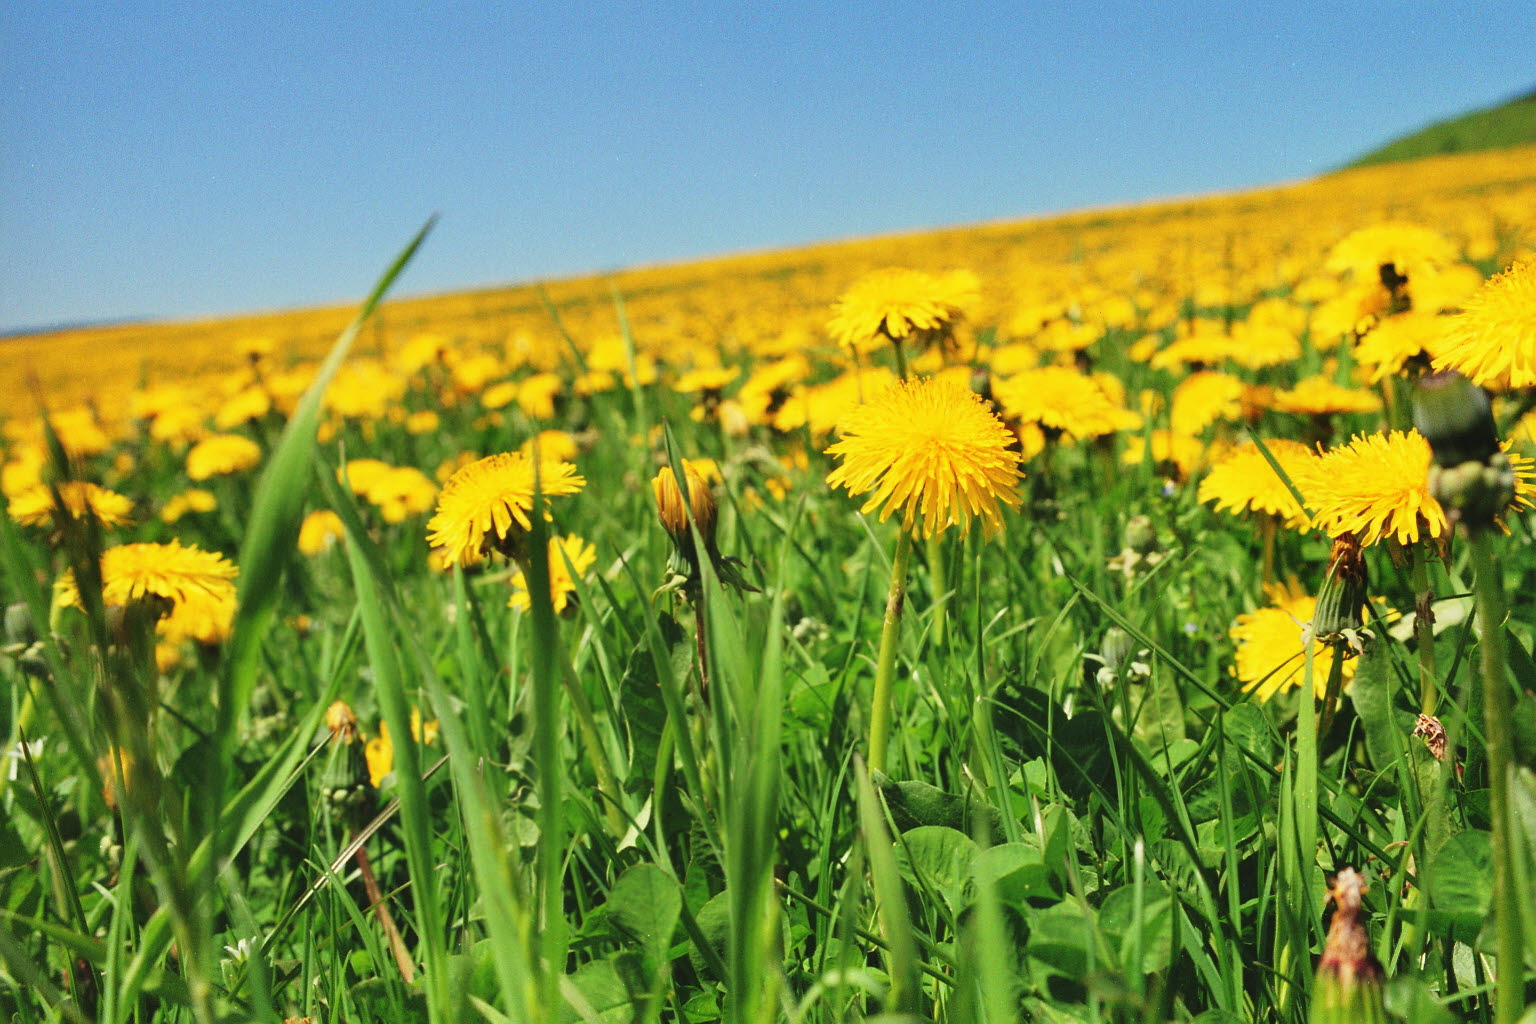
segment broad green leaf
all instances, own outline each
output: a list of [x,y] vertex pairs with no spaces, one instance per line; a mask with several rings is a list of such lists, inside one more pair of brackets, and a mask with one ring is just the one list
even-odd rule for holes
[[1474,942],[1487,917],[1492,895],[1492,863],[1490,833],[1479,830],[1468,830],[1451,837],[1435,856],[1427,873],[1427,881],[1431,900],[1430,927],[1444,935],[1465,942]]
[[612,888],[606,906],[613,922],[639,944],[643,952],[648,983],[657,982],[666,965],[666,956],[682,910],[682,894],[677,880],[652,864],[637,864],[624,872]]
[[957,917],[968,904],[966,890],[972,875],[972,867],[978,851],[975,841],[956,829],[940,826],[922,826],[903,833],[895,847],[896,862],[902,878],[918,892],[935,892],[943,898],[952,915]]

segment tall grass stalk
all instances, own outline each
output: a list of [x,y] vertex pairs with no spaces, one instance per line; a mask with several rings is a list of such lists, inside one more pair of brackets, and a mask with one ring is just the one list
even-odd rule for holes
[[868,749],[870,772],[885,772],[887,768],[887,752],[893,720],[893,690],[896,656],[899,644],[901,622],[906,598],[909,566],[913,545],[912,537],[904,530],[900,530],[892,558],[890,580],[880,638],[871,703]]
[[1506,605],[1504,586],[1493,544],[1492,528],[1482,527],[1465,531],[1473,570],[1483,694],[1493,869],[1493,914],[1496,933],[1497,967],[1495,1010],[1497,1024],[1512,1024],[1521,1019],[1525,1008],[1525,948],[1523,938],[1523,893],[1516,884],[1520,874],[1516,860],[1527,855],[1513,833],[1510,784],[1514,703],[1506,673],[1505,627]]

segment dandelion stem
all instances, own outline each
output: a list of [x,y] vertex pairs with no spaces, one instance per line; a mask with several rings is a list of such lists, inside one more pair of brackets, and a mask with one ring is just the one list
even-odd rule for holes
[[1514,890],[1514,859],[1519,853],[1512,842],[1509,785],[1513,704],[1507,679],[1504,630],[1505,594],[1488,527],[1468,529],[1468,544],[1475,575],[1474,584],[1484,698],[1486,757],[1488,763],[1493,874],[1493,907],[1497,937],[1497,969],[1495,1019],[1499,1024],[1512,1024],[1519,1019],[1524,1008],[1524,973],[1522,925],[1519,896]]
[[885,771],[887,750],[892,721],[892,685],[901,618],[906,594],[908,570],[913,543],[910,535],[904,530],[899,534],[892,562],[892,572],[878,656],[871,711],[869,746],[869,767],[871,771]]
[[942,645],[944,641],[947,605],[950,588],[944,561],[941,534],[936,532],[929,535],[926,542],[926,553],[931,583],[933,604],[930,631],[932,642],[936,645]]
[[1414,627],[1415,640],[1418,650],[1420,694],[1420,713],[1434,716],[1439,703],[1433,627],[1432,597],[1427,570],[1427,555],[1422,542],[1408,545],[1411,586],[1416,596]]

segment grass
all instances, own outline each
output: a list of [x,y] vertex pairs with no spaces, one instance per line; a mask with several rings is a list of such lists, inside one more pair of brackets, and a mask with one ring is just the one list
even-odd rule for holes
[[[233,427],[263,444],[265,468],[217,482],[220,509],[168,525],[151,514],[186,486],[183,450],[140,429],[84,451],[78,422],[59,417],[45,478],[109,481],[139,502],[135,524],[113,530],[83,514],[43,527],[0,517],[6,626],[0,716],[16,771],[0,779],[0,1016],[19,1021],[753,1022],[932,1021],[1306,1021],[1313,1016],[1330,876],[1347,865],[1366,874],[1365,939],[1385,970],[1388,1020],[1515,1020],[1526,996],[1489,909],[1530,918],[1536,718],[1531,517],[1521,512],[1481,545],[1366,554],[1381,612],[1336,715],[1319,719],[1309,682],[1260,702],[1233,681],[1233,622],[1265,603],[1264,565],[1321,586],[1329,545],[1317,531],[1264,531],[1198,500],[1199,470],[1135,454],[1168,414],[1149,398],[1147,424],[1092,439],[1053,438],[1025,464],[1021,508],[995,538],[949,531],[913,559],[896,532],[826,486],[825,430],[756,413],[735,430],[728,404],[787,351],[804,355],[800,396],[849,368],[816,340],[730,346],[663,322],[621,288],[608,295],[613,334],[568,319],[569,295],[547,297],[548,350],[502,348],[495,375],[469,387],[466,350],[405,369],[377,414],[337,415],[333,401],[392,279],[424,241],[425,228],[393,262],[298,400]],[[508,608],[510,562],[444,569],[429,563],[424,510],[395,515],[353,479],[362,456],[430,471],[461,452],[511,451],[549,427],[569,433],[585,489],[535,500],[522,563],[532,607]],[[1140,326],[1104,326],[1086,353],[1126,396],[1167,396],[1184,376],[1130,354],[1141,336],[1166,344],[1187,320],[1240,321],[1265,303],[1316,312],[1260,262],[1189,279],[1193,257],[1161,278],[1164,292],[1084,290],[1081,322],[1127,298]],[[231,556],[240,567],[239,606],[227,638],[154,652],[157,607],[109,608],[98,580],[104,546],[172,537]],[[749,588],[735,587],[728,563],[689,559],[658,521],[648,481],[684,458],[714,460],[717,553],[738,559]],[[715,398],[675,392],[665,375],[715,355],[742,363],[743,379]],[[1327,366],[1337,342],[1303,331],[1299,360],[1234,374],[1279,389]],[[1495,644],[1506,654],[1509,735],[1485,731],[1484,701]],[[558,373],[559,405],[488,401],[496,382]],[[1458,768],[1443,770],[1411,732],[1429,692]],[[984,322],[965,353],[1005,374],[1009,327]],[[303,516],[333,511],[342,537],[327,550],[296,549]],[[1468,615],[1475,553],[1479,587],[1496,581],[1516,597],[1504,615]],[[1266,411],[1250,432],[1263,439],[1316,433],[1317,419]],[[574,532],[596,545],[595,569],[577,574],[545,541]],[[68,569],[80,581],[85,609],[52,608],[49,588]],[[1381,422],[1363,412],[1322,423],[1334,444]],[[883,628],[892,569],[906,581],[900,629]],[[239,386],[271,388],[279,367],[256,358]],[[1213,422],[1199,440],[1210,449],[1242,437],[1235,422]],[[557,612],[550,579],[573,574],[569,606]],[[1432,606],[1437,629],[1393,619]],[[712,550],[695,508],[692,550]],[[426,410],[437,422],[413,433],[405,415]],[[356,716],[351,732],[331,712],[338,699]],[[656,289],[684,306],[694,291]]]
[[1439,156],[1531,145],[1536,142],[1536,93],[1530,93],[1497,105],[1438,122],[1390,142],[1365,154],[1346,165],[1351,168],[1415,160],[1429,156]]

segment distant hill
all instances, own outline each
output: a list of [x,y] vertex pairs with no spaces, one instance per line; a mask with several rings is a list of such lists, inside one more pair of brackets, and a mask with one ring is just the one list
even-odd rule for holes
[[1351,168],[1409,160],[1427,156],[1494,149],[1536,143],[1536,90],[1498,105],[1439,122],[1393,141],[1356,159],[1345,166]]

